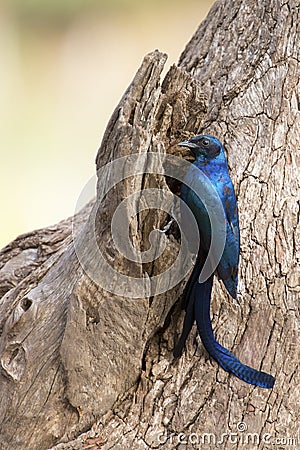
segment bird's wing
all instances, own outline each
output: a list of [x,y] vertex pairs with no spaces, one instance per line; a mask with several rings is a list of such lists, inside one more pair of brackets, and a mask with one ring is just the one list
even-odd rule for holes
[[228,173],[228,175],[225,183],[218,187],[218,192],[220,196],[224,209],[227,221],[226,226],[226,241],[223,254],[218,266],[217,272],[219,276],[223,281],[229,293],[235,298],[237,294],[238,270],[240,247],[240,240],[239,221],[237,203],[233,185]]

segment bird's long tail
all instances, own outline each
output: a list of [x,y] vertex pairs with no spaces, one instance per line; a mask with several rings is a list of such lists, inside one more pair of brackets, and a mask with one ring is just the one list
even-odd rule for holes
[[213,275],[205,282],[200,284],[198,281],[194,282],[190,300],[194,307],[194,316],[196,320],[198,331],[204,346],[207,351],[225,371],[232,373],[245,382],[265,388],[272,388],[275,381],[274,377],[264,372],[256,370],[242,363],[231,353],[217,342],[213,334],[210,316],[210,302],[213,280]]
[[191,330],[195,320],[194,308],[195,309],[194,305],[195,297],[192,295],[195,283],[197,283],[198,279],[202,266],[202,264],[196,264],[185,288],[183,294],[183,306],[186,311],[184,319],[183,327],[181,335],[178,342],[173,350],[173,354],[176,359],[181,356],[185,343]]

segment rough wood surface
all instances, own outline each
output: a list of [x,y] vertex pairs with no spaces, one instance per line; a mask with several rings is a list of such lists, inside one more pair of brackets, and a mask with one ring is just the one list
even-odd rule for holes
[[[53,227],[20,237],[0,252],[0,333],[0,446],[4,449],[47,449],[56,444],[56,449],[227,448],[262,448],[276,441],[277,448],[287,448],[286,439],[296,448],[299,419],[299,328],[300,256],[299,181],[300,139],[299,2],[239,0],[231,4],[222,0],[216,3],[183,52],[178,67],[173,66],[161,84],[160,76],[167,56],[157,51],[147,56],[113,114],[97,156],[98,179],[96,200],[76,216]],[[157,166],[152,172],[126,178],[102,198],[105,188],[115,177],[114,166],[103,172],[103,167],[117,158],[137,154],[147,167],[151,160],[144,157],[150,152],[175,154],[178,150],[176,143],[182,138],[202,131],[216,135],[224,142],[239,201],[242,246],[239,292],[239,304],[233,302],[216,282],[212,305],[213,326],[219,341],[232,350],[246,363],[272,373],[276,378],[275,388],[270,391],[248,385],[224,372],[206,354],[194,329],[180,361],[173,362],[172,349],[180,331],[183,315],[178,301],[184,282],[163,293],[134,298],[106,291],[97,279],[101,270],[97,249],[91,244],[95,236],[105,258],[119,273],[147,280],[166,269],[176,259],[180,246],[176,227],[170,227],[163,256],[145,263],[141,255],[151,247],[150,231],[164,229],[170,219],[164,211],[145,210],[133,217],[125,207],[124,217],[129,220],[132,245],[140,251],[136,262],[130,262],[118,252],[111,235],[112,213],[127,196],[150,188],[167,191],[179,189],[162,176]],[[134,159],[126,174],[139,173],[139,164]],[[112,277],[109,281],[116,293],[121,279]],[[136,202],[143,205],[141,193]],[[83,271],[82,259],[88,264]]]

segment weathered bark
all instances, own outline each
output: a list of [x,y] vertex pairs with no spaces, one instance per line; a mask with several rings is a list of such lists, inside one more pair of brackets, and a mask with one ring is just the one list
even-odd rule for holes
[[[53,227],[18,238],[0,253],[0,283],[1,303],[0,373],[1,449],[46,449],[60,442],[55,449],[108,448],[194,448],[210,441],[214,448],[231,448],[237,438],[236,448],[242,448],[247,432],[259,435],[258,449],[277,438],[296,437],[299,423],[299,311],[297,301],[300,289],[299,250],[299,112],[299,2],[251,1],[239,0],[229,5],[224,0],[216,3],[182,54],[178,67],[172,67],[161,85],[160,76],[166,57],[158,51],[148,55],[112,116],[97,156],[98,182],[96,200],[74,217]],[[242,248],[238,305],[232,301],[216,281],[213,295],[212,308],[213,326],[218,339],[244,362],[273,374],[277,380],[272,391],[255,388],[227,374],[208,358],[194,329],[188,340],[185,353],[177,363],[172,360],[172,349],[180,330],[183,316],[178,300],[184,284],[180,283],[160,294],[161,285],[139,297],[118,295],[120,278],[110,278],[110,293],[96,276],[102,271],[96,248],[92,244],[94,234],[104,256],[119,273],[144,279],[145,283],[168,268],[177,257],[180,246],[177,229],[173,225],[167,235],[167,246],[162,256],[150,262],[130,262],[118,252],[112,239],[110,225],[115,209],[123,199],[135,192],[151,188],[175,191],[179,187],[162,177],[163,167],[148,167],[151,160],[143,158],[150,152],[175,154],[178,150],[175,144],[182,138],[202,131],[216,135],[224,142],[239,203]],[[146,211],[132,218],[127,210],[132,245],[143,252],[149,249],[148,236],[153,229],[164,229],[169,216],[163,211]],[[107,186],[115,178],[114,165],[104,174],[100,169],[111,161],[137,153],[140,157],[123,168],[130,176],[117,185],[100,201]],[[138,208],[144,202],[141,195],[134,200]],[[130,283],[120,287],[130,293]],[[146,169],[140,173],[141,160]],[[247,437],[257,442],[258,436]],[[84,430],[91,430],[76,439]]]

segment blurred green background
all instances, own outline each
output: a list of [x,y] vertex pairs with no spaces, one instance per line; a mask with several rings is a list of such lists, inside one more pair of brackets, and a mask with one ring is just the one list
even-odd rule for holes
[[0,143],[1,147],[0,170],[1,225],[0,232],[0,248],[22,233],[53,224],[73,214],[77,199],[85,183],[95,172],[94,160],[107,122],[114,108],[133,77],[145,54],[157,48],[169,55],[168,66],[177,61],[181,52],[212,4],[213,0],[153,0],[146,2],[135,0],[0,0]]

